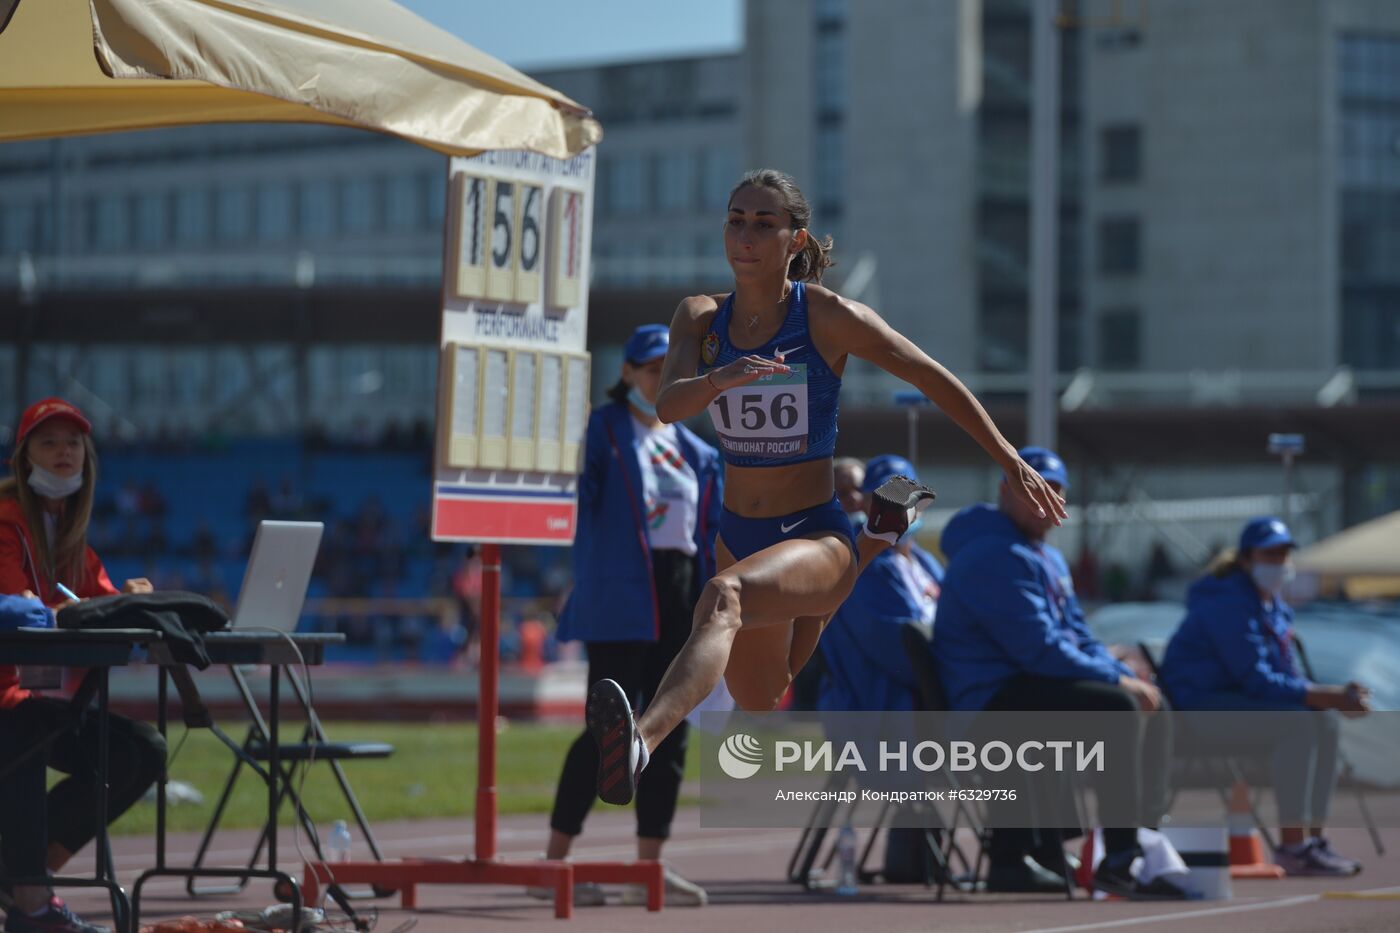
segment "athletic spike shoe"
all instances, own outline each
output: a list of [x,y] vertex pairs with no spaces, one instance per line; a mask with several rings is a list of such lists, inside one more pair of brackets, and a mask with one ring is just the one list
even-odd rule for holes
[[915,520],[919,512],[932,503],[936,496],[932,490],[902,475],[893,475],[874,491],[864,534],[873,538],[895,544]]
[[616,805],[625,805],[631,802],[635,794],[639,777],[648,757],[638,732],[628,697],[619,684],[609,678],[594,684],[589,690],[586,702],[586,727],[598,746],[600,762],[597,780],[598,795],[604,802]]

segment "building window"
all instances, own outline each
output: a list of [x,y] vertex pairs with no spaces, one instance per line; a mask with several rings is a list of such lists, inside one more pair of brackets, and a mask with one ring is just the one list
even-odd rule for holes
[[1393,370],[1400,366],[1400,266],[1394,259],[1400,252],[1400,35],[1348,33],[1338,39],[1339,137],[1336,142],[1341,208],[1338,229],[1342,268],[1342,362],[1361,370]]
[[1135,182],[1141,178],[1141,129],[1135,125],[1105,126],[1101,131],[1101,177],[1104,182]]
[[697,173],[695,156],[692,151],[664,152],[657,157],[657,202],[661,210],[672,211],[689,211],[694,208]]
[[287,240],[293,235],[295,224],[295,192],[291,184],[286,182],[279,182],[259,187],[257,194],[257,235],[259,240],[265,242],[278,242]]
[[818,34],[816,48],[816,100],[818,117],[838,115],[844,112],[846,103],[845,90],[846,78],[845,55],[845,37],[840,31],[823,31]]
[[376,228],[377,216],[377,192],[373,177],[358,177],[347,180],[342,190],[342,221],[344,232],[351,234],[362,234],[371,232]]
[[129,225],[127,205],[127,199],[122,195],[109,194],[96,198],[90,214],[91,228],[90,241],[97,250],[114,250],[125,246],[129,237]]
[[815,203],[824,223],[840,218],[842,208],[844,188],[844,137],[841,124],[819,126],[816,134],[817,144],[815,155]]
[[303,183],[300,193],[299,218],[302,237],[309,239],[324,239],[333,236],[336,229],[336,202],[334,181],[324,178],[317,178]]
[[978,361],[980,369],[987,372],[1025,372],[1027,368],[1027,342],[1028,332],[1026,307],[1022,302],[985,302],[978,320]]
[[251,190],[245,187],[219,189],[216,195],[215,210],[215,234],[218,241],[227,243],[246,241],[251,238],[253,227],[253,199]]
[[32,250],[34,245],[33,228],[34,230],[35,205],[9,202],[0,206],[0,254],[12,255]]
[[174,226],[176,243],[185,246],[194,246],[206,243],[210,236],[210,198],[208,190],[185,188],[176,191]]
[[815,11],[817,27],[830,29],[842,27],[847,19],[848,7],[848,0],[816,0]]
[[403,175],[390,177],[386,184],[385,215],[385,224],[388,230],[395,232],[409,232],[418,230],[424,224],[425,210],[425,195],[414,177]]
[[702,195],[705,208],[723,211],[727,209],[729,195],[732,188],[739,180],[739,159],[737,151],[733,147],[723,146],[705,150],[702,157]]
[[1378,289],[1350,289],[1344,298],[1343,358],[1347,364],[1361,370],[1394,370],[1400,367],[1400,307],[1390,295]]
[[1108,370],[1120,370],[1135,369],[1141,365],[1141,314],[1136,308],[1120,308],[1105,311],[1099,316],[1098,363],[1101,368]]
[[1100,220],[1098,257],[1100,273],[1108,275],[1136,274],[1140,268],[1140,222],[1137,218],[1113,217]]
[[422,174],[426,212],[425,225],[427,229],[437,231],[443,228],[446,208],[447,190],[446,174],[442,171],[433,171]]
[[135,228],[135,237],[137,244],[143,247],[158,247],[166,245],[170,241],[171,221],[169,199],[165,192],[140,194],[134,201]]
[[650,190],[649,158],[636,154],[616,155],[611,162],[607,188],[609,216],[621,216],[639,214],[647,209]]

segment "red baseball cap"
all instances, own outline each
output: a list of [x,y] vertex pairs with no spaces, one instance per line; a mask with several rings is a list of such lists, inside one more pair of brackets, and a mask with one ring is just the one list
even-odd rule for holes
[[82,433],[87,434],[91,432],[91,424],[76,406],[60,398],[52,397],[35,403],[25,410],[22,416],[15,440],[15,447],[20,446],[31,432],[43,422],[56,418],[66,420],[78,427]]

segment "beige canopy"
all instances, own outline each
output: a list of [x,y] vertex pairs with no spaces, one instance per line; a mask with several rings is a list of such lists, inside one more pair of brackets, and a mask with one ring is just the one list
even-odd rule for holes
[[602,129],[585,108],[432,25],[389,0],[0,0],[0,142],[90,133],[216,122],[306,122],[353,126],[392,134],[445,153],[464,156],[491,149],[526,149],[565,159],[600,141]]
[[1294,559],[1300,569],[1327,576],[1347,577],[1354,576],[1400,576],[1400,510],[1376,519],[1362,523],[1298,551]]

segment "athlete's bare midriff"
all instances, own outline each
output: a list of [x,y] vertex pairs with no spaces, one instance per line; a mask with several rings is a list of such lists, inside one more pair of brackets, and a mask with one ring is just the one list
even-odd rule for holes
[[724,497],[724,507],[741,516],[755,518],[784,516],[829,502],[834,494],[833,459],[829,457],[790,465],[761,467],[745,467],[726,465]]

